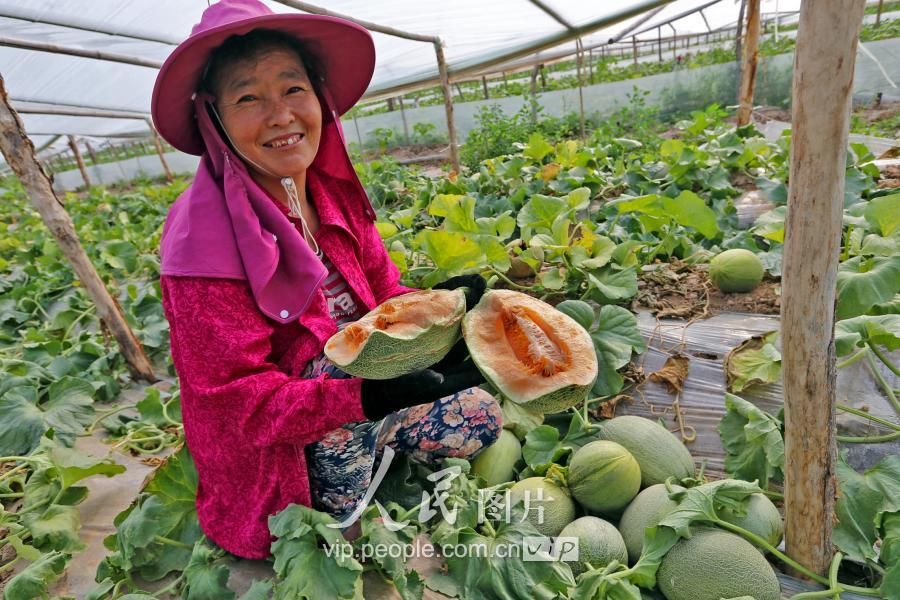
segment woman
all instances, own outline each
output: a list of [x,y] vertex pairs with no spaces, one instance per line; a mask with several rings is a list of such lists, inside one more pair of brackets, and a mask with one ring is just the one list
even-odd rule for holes
[[[224,0],[208,8],[188,39],[176,48],[161,69],[154,88],[152,111],[157,130],[176,148],[203,157],[191,187],[171,207],[161,241],[161,285],[175,368],[179,376],[186,440],[200,474],[197,501],[200,524],[210,539],[236,555],[256,559],[269,555],[268,517],[291,503],[309,504],[343,519],[357,510],[372,478],[374,464],[385,445],[428,462],[444,456],[472,457],[495,440],[501,428],[500,408],[489,394],[475,387],[483,381],[460,345],[435,367],[384,382],[347,377],[322,357],[323,344],[341,327],[390,298],[413,290],[403,287],[374,226],[374,213],[347,157],[338,118],[365,92],[374,68],[374,47],[367,31],[347,21],[324,16],[275,14],[257,0]],[[470,308],[485,288],[481,277],[464,275],[434,287],[465,288]]]

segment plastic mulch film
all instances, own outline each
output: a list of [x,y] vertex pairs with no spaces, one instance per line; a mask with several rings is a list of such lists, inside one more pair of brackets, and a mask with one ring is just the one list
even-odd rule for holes
[[[708,473],[713,476],[724,476],[724,452],[717,429],[725,413],[724,398],[726,391],[724,362],[728,353],[747,339],[779,329],[779,318],[771,316],[736,313],[723,313],[707,319],[691,322],[668,320],[658,321],[650,312],[639,312],[638,325],[648,342],[648,351],[633,362],[647,375],[660,369],[670,355],[681,354],[689,359],[688,375],[678,396],[669,393],[663,384],[646,381],[629,393],[634,401],[619,404],[615,414],[633,414],[660,420],[678,436],[682,437],[697,461],[706,461]],[[865,362],[859,361],[838,371],[837,403],[868,411],[872,414],[893,421],[898,420],[887,400],[880,391]],[[900,453],[900,442],[877,444],[846,444],[849,463],[858,470],[870,467],[886,455]],[[753,385],[737,395],[773,415],[778,415],[783,405],[783,389],[781,383]],[[858,436],[885,433],[870,426],[868,422],[838,412],[838,432]],[[900,387],[899,379],[884,368],[881,373],[892,387]],[[676,405],[681,416],[675,419]]]

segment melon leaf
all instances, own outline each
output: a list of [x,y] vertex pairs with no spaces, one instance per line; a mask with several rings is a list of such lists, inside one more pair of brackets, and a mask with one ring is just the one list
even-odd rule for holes
[[890,301],[900,290],[900,255],[891,257],[853,258],[840,264],[837,276],[837,287],[838,299],[836,317],[841,320],[867,313],[873,305]]
[[596,326],[590,331],[598,361],[599,373],[592,392],[599,396],[611,396],[616,394],[623,388],[624,380],[617,371],[629,363],[633,353],[643,353],[646,349],[646,343],[638,328],[635,315],[623,307],[608,305],[601,308]]
[[27,566],[24,570],[7,582],[4,588],[4,600],[30,600],[34,598],[48,598],[47,587],[58,578],[64,569],[68,561],[69,555],[57,551],[53,551],[42,556],[36,561]]
[[833,539],[836,546],[849,558],[862,561],[878,559],[874,546],[879,537],[878,527],[885,514],[900,511],[900,455],[891,455],[886,457],[874,467],[861,474],[848,465],[843,454],[838,459],[837,469],[839,496],[835,509],[838,523],[834,530]]
[[858,348],[862,348],[868,343],[878,344],[890,351],[900,348],[900,314],[887,314],[876,316],[861,316],[840,321],[835,326],[835,344],[837,356],[843,356],[849,354]]
[[760,336],[754,336],[743,342],[728,354],[725,361],[727,387],[729,391],[737,393],[747,388],[759,383],[763,384],[777,382],[781,377],[781,355],[776,345],[778,337],[778,332],[774,331]]
[[873,225],[881,235],[886,237],[891,235],[900,225],[900,194],[892,194],[871,199],[867,204],[865,212],[865,217],[868,222]]
[[562,464],[567,461],[566,457],[590,442],[597,440],[599,428],[590,426],[585,427],[582,417],[578,414],[574,414],[568,430],[562,440],[558,429],[550,425],[542,425],[533,429],[527,434],[525,443],[523,447],[523,459],[536,475],[544,475],[553,464]]
[[719,425],[718,430],[726,452],[725,465],[726,472],[732,477],[749,481],[758,481],[761,487],[766,488],[771,480],[783,481],[784,447],[781,421],[763,411],[740,397],[726,393],[725,397],[726,413]]
[[737,514],[746,514],[746,505],[751,495],[762,491],[756,483],[733,479],[727,479],[714,481],[691,488],[682,493],[682,497],[676,507],[658,523],[662,527],[671,527],[680,537],[691,538],[691,525],[696,522],[709,522],[714,523],[720,520],[718,513],[719,508],[725,508]]

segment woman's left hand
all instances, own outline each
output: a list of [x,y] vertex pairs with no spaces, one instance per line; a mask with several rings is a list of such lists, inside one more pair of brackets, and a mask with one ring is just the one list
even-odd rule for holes
[[466,288],[465,292],[466,300],[466,310],[469,311],[479,302],[487,287],[486,281],[481,275],[475,274],[452,277],[431,287],[434,289],[441,289],[452,290],[460,288]]

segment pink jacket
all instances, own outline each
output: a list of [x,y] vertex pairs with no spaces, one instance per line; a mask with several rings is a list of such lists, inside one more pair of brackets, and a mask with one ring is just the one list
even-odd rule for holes
[[[271,540],[266,519],[292,502],[309,506],[311,501],[304,446],[346,423],[365,420],[360,401],[361,379],[298,378],[309,361],[322,352],[325,342],[337,330],[320,289],[298,321],[282,324],[261,313],[247,280],[162,275],[161,280],[164,310],[170,325],[171,351],[181,385],[181,398],[186,440],[199,474],[197,505],[201,527],[211,540],[235,555],[256,559],[268,556]],[[367,311],[394,296],[414,290],[399,285],[399,271],[391,261],[371,219],[340,202],[351,182],[322,178],[322,187],[310,193],[321,222],[317,237],[320,247],[345,277],[358,305]],[[272,200],[287,216],[287,208]]]

